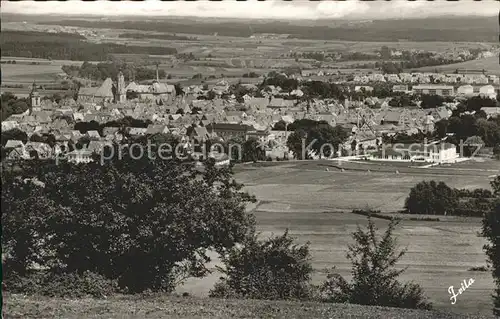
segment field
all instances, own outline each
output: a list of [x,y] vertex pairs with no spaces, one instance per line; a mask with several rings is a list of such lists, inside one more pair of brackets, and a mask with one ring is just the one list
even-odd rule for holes
[[[360,170],[361,164],[349,167],[344,163],[345,171],[330,168],[325,170],[326,165],[334,165],[333,161],[314,162],[265,163],[258,168],[253,165],[238,167],[236,175],[237,179],[245,184],[248,191],[257,196],[259,204],[251,208],[256,217],[262,237],[280,234],[287,228],[299,243],[310,242],[314,270],[313,282],[318,284],[326,278],[325,270],[335,266],[337,271],[349,279],[351,266],[345,256],[345,249],[352,241],[350,235],[355,230],[357,225],[366,223],[366,217],[349,213],[354,208],[373,208],[385,211],[395,211],[401,209],[411,187],[423,180],[441,180],[454,187],[461,188],[489,187],[489,176],[500,173],[498,162],[466,162],[458,164],[457,169],[452,166],[427,169],[417,168],[408,168],[403,165],[392,167],[385,165],[377,172],[370,164],[365,164],[364,171]],[[470,267],[486,265],[485,255],[482,249],[486,239],[477,236],[482,222],[477,218],[462,218],[456,217],[437,222],[403,220],[396,233],[401,247],[409,249],[398,267],[409,267],[402,276],[402,280],[413,280],[422,285],[426,293],[437,309],[458,313],[476,313],[489,314],[492,306],[490,295],[494,286],[490,272],[469,272]],[[191,280],[178,290],[205,296],[221,274],[214,273],[208,278]],[[450,304],[448,291],[449,286],[459,287],[462,281],[473,277],[475,282],[458,300],[454,306]],[[378,227],[383,228],[389,223],[385,220],[375,219]],[[372,168],[371,174],[367,172],[366,166]],[[214,259],[213,266],[218,262]]]
[[480,70],[485,70],[489,74],[500,75],[500,61],[498,56],[491,57],[475,60],[468,61],[460,63],[446,65],[434,67],[427,67],[415,69],[421,71],[428,71],[432,72],[436,69],[441,72],[453,72],[457,69]]
[[17,63],[19,64],[2,64],[2,82],[5,84],[13,84],[32,83],[34,79],[38,82],[51,82],[57,79],[57,74],[62,73],[61,65],[51,64],[46,65],[44,64],[37,65],[23,64]]

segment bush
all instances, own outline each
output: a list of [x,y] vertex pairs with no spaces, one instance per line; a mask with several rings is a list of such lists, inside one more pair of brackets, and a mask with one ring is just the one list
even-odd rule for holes
[[293,239],[286,232],[282,235],[263,241],[258,241],[256,237],[248,239],[242,247],[235,247],[226,255],[221,257],[226,269],[219,268],[225,275],[210,293],[210,297],[220,297],[237,296],[243,298],[276,300],[274,299],[309,299],[311,295],[309,282],[311,278],[312,269],[308,245],[299,246],[293,243]]
[[56,273],[48,271],[33,271],[23,277],[15,273],[11,273],[4,277],[3,289],[11,293],[34,295],[41,295],[51,297],[78,298],[86,297],[105,298],[119,292],[117,281],[106,279],[104,276],[87,271],[82,274],[70,273]]
[[410,190],[410,193],[405,202],[405,207],[409,213],[422,214],[438,214],[445,215],[448,213],[453,213],[458,205],[458,199],[457,192],[448,186],[443,182],[436,183],[435,181],[428,182],[424,181],[419,183]]
[[343,277],[336,273],[331,273],[320,289],[323,299],[328,302],[342,303],[346,302],[365,305],[371,305],[393,307],[431,309],[431,304],[427,302],[421,287],[414,283],[401,284],[396,278],[405,270],[396,270],[395,265],[407,250],[396,251],[396,241],[392,233],[399,222],[393,219],[381,239],[376,235],[377,229],[369,216],[367,230],[363,231],[360,227],[352,234],[356,244],[348,246],[347,258],[352,262],[352,271],[353,277],[351,283],[347,282]]
[[[492,275],[496,285],[495,294],[493,295],[494,307],[493,311],[496,316],[500,316],[500,194],[498,194],[498,199],[489,213],[484,215],[482,234],[489,240],[489,244],[485,245],[484,249],[488,257],[488,260],[491,265],[492,271]],[[494,181],[491,185],[495,188]],[[497,181],[500,181],[500,177],[497,177]]]

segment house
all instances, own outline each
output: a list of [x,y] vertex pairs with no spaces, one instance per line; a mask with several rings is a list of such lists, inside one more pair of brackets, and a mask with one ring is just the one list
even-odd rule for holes
[[450,96],[454,95],[454,87],[452,86],[438,85],[417,85],[412,88],[412,92],[415,94],[424,94],[433,95]]
[[105,137],[113,135],[119,132],[120,128],[118,127],[107,127],[103,128],[103,134]]
[[105,146],[108,145],[108,146],[113,145],[106,141],[90,141],[87,147],[87,150],[91,151],[93,153],[99,153],[99,154],[103,152]]
[[13,120],[8,120],[10,121],[5,121],[1,122],[1,130],[2,132],[7,131],[12,129],[17,128],[19,127],[19,123],[17,121]]
[[48,159],[52,157],[53,154],[52,149],[48,144],[41,142],[31,142],[31,141],[26,143],[25,148],[26,152],[30,155],[31,158]]
[[20,147],[24,147],[24,143],[22,141],[18,140],[8,140],[5,146],[4,147],[6,150],[13,149]]
[[149,135],[156,134],[165,134],[170,132],[170,131],[166,125],[149,124],[147,128],[145,134]]
[[395,92],[406,93],[410,92],[408,90],[408,86],[406,85],[395,85],[392,87],[392,91]]
[[111,102],[114,100],[113,87],[113,82],[111,78],[107,78],[101,85],[100,87],[80,87],[78,94],[78,102],[84,102],[97,103],[101,104],[107,102]]
[[450,111],[445,107],[438,107],[431,111],[431,114],[433,118],[437,121],[444,119],[448,119],[451,115],[452,112]]
[[482,96],[487,97],[493,99],[495,99],[497,94],[493,85],[486,85],[479,88],[479,94]]
[[125,90],[129,95],[133,95],[137,96],[139,100],[143,100],[152,101],[159,105],[163,105],[174,102],[177,93],[174,85],[170,85],[160,82],[157,69],[156,80],[152,84],[148,85],[140,85],[133,82],[126,86]]
[[206,127],[191,127],[187,129],[187,134],[189,137],[189,138],[199,142],[203,142],[207,141],[210,137],[210,135],[207,130]]
[[129,127],[128,129],[128,133],[132,136],[142,136],[146,134],[147,128]]
[[457,88],[457,94],[463,96],[470,96],[474,94],[474,89],[472,85],[463,85]]
[[480,109],[486,113],[488,118],[493,117],[499,116],[500,114],[500,107],[483,107]]
[[295,101],[291,100],[285,100],[282,98],[273,98],[269,101],[268,108],[278,109],[285,108],[290,108],[294,106]]
[[66,154],[66,158],[68,162],[77,164],[84,163],[88,163],[93,161],[92,158],[93,152],[87,149],[77,149],[73,151]]
[[360,92],[364,91],[367,92],[371,92],[373,91],[373,87],[369,86],[355,86],[354,91],[356,92]]
[[226,140],[233,138],[240,138],[246,141],[247,133],[254,129],[250,126],[241,124],[223,123],[212,123],[206,126],[207,131],[211,134],[214,134]]
[[99,134],[99,132],[95,130],[91,130],[87,132],[86,135],[89,139],[94,140],[98,140],[102,137]]
[[381,122],[384,124],[389,124],[398,125],[401,123],[402,119],[402,111],[389,111],[382,115],[382,117]]
[[387,147],[383,145],[380,151],[370,154],[370,158],[377,160],[400,161],[414,161],[438,163],[451,163],[456,162],[459,156],[457,152],[455,144],[447,143],[421,144],[413,143],[415,144],[396,144],[393,146]]

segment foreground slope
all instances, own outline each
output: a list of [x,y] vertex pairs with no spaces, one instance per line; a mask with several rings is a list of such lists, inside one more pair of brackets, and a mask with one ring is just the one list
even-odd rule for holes
[[118,296],[103,300],[88,299],[70,300],[59,298],[44,298],[26,297],[18,295],[6,295],[4,299],[4,313],[6,318],[148,318],[382,318],[451,318],[493,318],[486,316],[463,316],[441,312],[379,307],[375,307],[345,304],[333,304],[306,302],[243,300],[226,300],[203,298],[164,296],[147,297],[133,296]]

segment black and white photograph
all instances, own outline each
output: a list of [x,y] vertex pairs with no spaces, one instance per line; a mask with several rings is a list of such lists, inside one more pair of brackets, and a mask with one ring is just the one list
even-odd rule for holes
[[500,317],[500,2],[495,0],[427,1],[298,0],[200,1],[25,1],[0,2],[1,184],[2,318],[65,319],[95,318],[250,319],[257,318],[312,319],[363,318],[376,319],[422,318],[455,319]]

